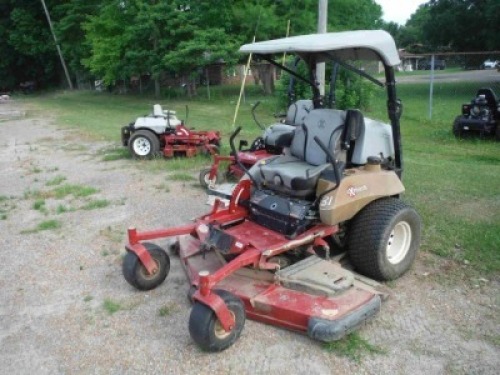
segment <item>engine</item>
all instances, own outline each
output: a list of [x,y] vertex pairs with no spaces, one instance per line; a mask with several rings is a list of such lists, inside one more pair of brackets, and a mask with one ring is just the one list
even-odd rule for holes
[[253,193],[249,202],[251,220],[267,228],[287,236],[295,236],[300,234],[309,228],[317,215],[314,209],[312,202],[298,199],[292,199],[289,197],[282,197],[270,191],[258,190]]

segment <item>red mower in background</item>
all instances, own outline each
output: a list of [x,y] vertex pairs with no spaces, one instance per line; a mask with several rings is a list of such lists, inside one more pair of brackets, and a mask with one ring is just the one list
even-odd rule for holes
[[[255,113],[256,108],[260,105],[259,100],[252,108],[252,115],[254,120],[257,125],[263,132],[262,136],[257,137],[252,143],[250,147],[245,149],[248,145],[247,140],[241,140],[237,151],[239,162],[247,169],[251,168],[255,163],[272,156],[281,154],[283,149],[280,145],[286,143],[292,137],[295,127],[300,125],[305,117],[313,108],[313,100],[299,100],[290,105],[286,114],[282,122],[271,125],[266,129],[257,119]],[[233,179],[238,180],[245,174],[245,170],[237,163],[233,151],[231,155],[227,156],[216,154],[213,158],[213,162],[212,166],[201,170],[199,176],[200,185],[205,188],[212,189],[226,179]],[[225,172],[220,171],[220,167],[221,163],[228,163],[227,168]]]
[[213,155],[218,153],[220,142],[220,133],[217,131],[196,131],[185,126],[184,121],[179,120],[176,116],[176,112],[168,110],[164,111],[158,103],[153,106],[153,113],[146,116],[139,117],[133,122],[121,129],[121,137],[123,146],[128,147],[133,157],[141,159],[147,159],[162,154],[166,157],[180,156],[193,157],[199,152],[209,155]]
[[[284,152],[262,161],[248,170],[240,160],[234,141],[241,127],[230,136],[230,143],[235,161],[245,173],[231,193],[227,208],[217,198],[210,212],[183,226],[149,231],[129,229],[127,251],[122,267],[124,278],[137,289],[148,290],[159,286],[166,278],[170,268],[170,258],[165,250],[148,241],[169,238],[174,240],[170,246],[172,253],[178,255],[187,275],[189,286],[188,295],[193,304],[189,319],[189,333],[200,349],[213,352],[223,350],[234,344],[242,333],[246,317],[306,334],[313,339],[327,342],[337,340],[357,329],[380,311],[382,300],[387,296],[376,281],[395,280],[411,268],[420,245],[421,220],[417,212],[400,198],[405,189],[402,183],[403,163],[400,132],[401,103],[396,96],[395,68],[401,63],[393,38],[386,31],[372,30],[307,35],[243,45],[239,51],[269,62],[310,84],[315,105],[289,138],[284,137],[275,145],[283,148]],[[340,110],[321,108],[322,99],[315,79],[316,63],[333,60],[342,67],[361,76],[386,89],[389,124],[367,118],[357,109]],[[282,56],[283,52],[299,55],[307,62],[310,78],[303,77],[274,61],[273,56]],[[385,69],[385,82],[380,81],[352,64],[353,60],[381,61]]]

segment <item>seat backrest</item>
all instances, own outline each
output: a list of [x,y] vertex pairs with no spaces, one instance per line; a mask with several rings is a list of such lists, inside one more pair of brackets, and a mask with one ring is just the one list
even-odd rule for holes
[[165,117],[165,115],[160,104],[155,104],[153,107],[153,116],[156,117]]
[[476,96],[478,97],[483,94],[487,102],[487,105],[492,108],[496,108],[497,104],[497,100],[495,94],[491,88],[481,88],[483,89],[479,89]]
[[285,120],[285,124],[296,126],[302,125],[304,119],[307,115],[313,108],[313,100],[299,100],[289,106]]
[[316,136],[332,151],[336,159],[341,161],[345,161],[345,152],[340,149],[340,140],[343,128],[346,118],[346,114],[344,111],[329,109],[316,109],[311,111],[304,119],[304,123],[296,128],[290,149],[292,155],[313,165],[318,166],[327,163],[328,159],[326,155],[313,138]]
[[392,157],[393,159],[395,155],[393,141],[392,129],[391,125],[364,117],[359,126],[359,133],[353,147],[349,162],[356,165],[363,165],[367,163],[368,157],[373,156],[377,156],[385,158]]

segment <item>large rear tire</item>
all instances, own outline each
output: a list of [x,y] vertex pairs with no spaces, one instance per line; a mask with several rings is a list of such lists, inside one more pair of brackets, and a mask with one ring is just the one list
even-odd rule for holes
[[191,311],[189,322],[189,329],[191,337],[202,350],[210,352],[218,352],[226,349],[235,343],[241,334],[245,324],[246,316],[244,305],[242,301],[236,296],[224,290],[215,290],[214,292],[222,298],[233,316],[235,320],[235,324],[231,331],[225,331],[213,310],[207,306],[199,302],[195,302]]
[[382,281],[394,280],[404,274],[411,266],[414,261],[420,245],[421,227],[421,219],[417,212],[403,201],[395,198],[384,198],[371,203],[358,213],[351,222],[348,234],[348,255],[355,269],[364,275]]
[[152,132],[147,130],[140,130],[133,133],[128,143],[130,151],[134,158],[141,159],[150,159],[159,154],[160,146],[160,142],[158,136]]

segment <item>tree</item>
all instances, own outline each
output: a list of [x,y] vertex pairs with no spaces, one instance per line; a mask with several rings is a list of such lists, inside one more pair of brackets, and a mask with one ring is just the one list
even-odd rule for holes
[[82,26],[86,21],[88,17],[94,16],[100,9],[101,0],[71,0],[55,6],[51,13],[54,23],[55,32],[59,42],[66,62],[71,75],[76,76],[77,84],[80,77],[84,77],[88,71],[81,61],[89,57],[91,53],[90,45],[85,42],[85,31]]
[[[28,81],[35,81],[42,86],[50,83],[58,82],[60,67],[56,49],[40,2],[22,0],[14,1],[5,1],[1,6],[0,27],[0,36],[2,41],[0,49],[2,58],[0,64],[2,68],[0,75],[3,82],[2,86],[13,88],[21,82]],[[54,0],[46,4],[51,7],[58,5],[58,1]]]
[[[424,35],[424,31],[426,26],[430,21],[429,4],[421,4],[415,13],[411,15],[410,19],[409,19],[404,27],[400,29],[400,35],[399,46],[407,48],[414,51],[420,49],[427,44]],[[423,52],[422,50],[417,52]]]
[[448,46],[457,51],[476,51],[500,49],[500,39],[498,26],[500,19],[500,5],[498,0],[433,0],[428,3],[429,11],[429,18],[423,30],[424,38],[431,46],[435,47]]

